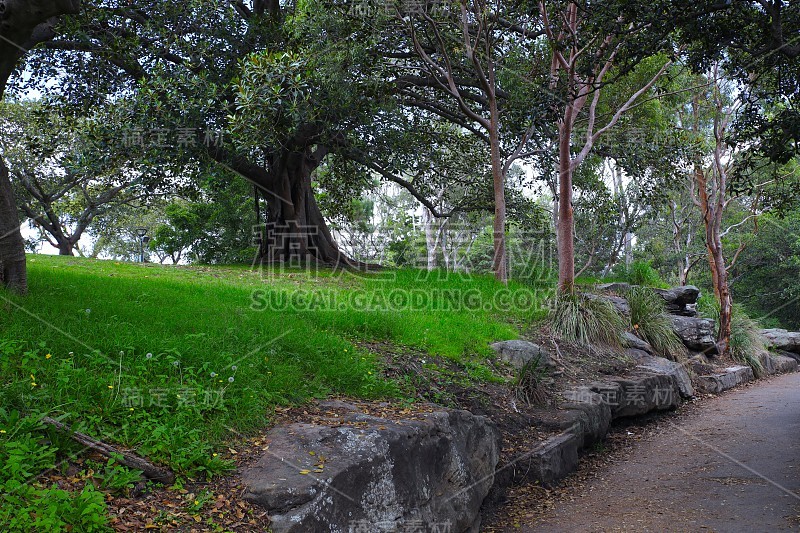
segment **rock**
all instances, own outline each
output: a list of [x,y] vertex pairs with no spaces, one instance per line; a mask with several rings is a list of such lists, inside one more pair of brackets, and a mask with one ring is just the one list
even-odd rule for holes
[[776,373],[781,373],[796,372],[800,366],[797,360],[793,358],[774,354],[770,354],[771,359],[773,360],[774,367]]
[[577,387],[563,392],[562,395],[568,402],[561,407],[570,411],[574,421],[572,426],[569,430],[577,436],[580,449],[602,440],[606,434],[612,420],[611,407],[604,396],[594,391],[589,387]]
[[775,328],[773,329],[765,329],[760,331],[761,335],[766,338],[770,346],[777,350],[787,351],[793,353],[800,354],[800,332],[790,332],[784,329]]
[[605,292],[609,292],[614,293],[618,295],[622,295],[626,293],[631,289],[631,285],[629,283],[621,282],[613,282],[611,283],[601,284],[597,286],[597,290]]
[[244,470],[245,499],[268,510],[272,520],[272,530],[276,532],[349,531],[379,523],[394,531],[422,522],[457,532],[478,530],[480,506],[492,485],[499,456],[499,434],[487,419],[464,411],[453,410],[428,413],[421,419],[395,421],[357,414],[347,416],[340,427],[331,427],[299,423],[275,428],[268,432],[269,450],[255,465]]
[[498,354],[500,359],[511,364],[514,368],[519,369],[523,367],[529,362],[538,360],[538,364],[543,367],[550,369],[554,369],[556,365],[546,350],[538,345],[524,340],[510,340],[492,343],[490,346]]
[[632,375],[626,378],[613,378],[612,381],[618,384],[620,388],[617,396],[611,406],[612,416],[615,419],[623,417],[640,415],[656,410],[664,410],[676,407],[681,403],[681,394],[673,375],[649,373],[641,373]]
[[700,392],[707,393],[718,393],[732,388],[736,386],[754,380],[754,375],[752,369],[748,366],[735,366],[727,368],[722,372],[706,375],[698,376],[695,380],[695,386]]
[[579,444],[577,436],[569,431],[546,440],[535,449],[530,455],[530,460],[527,465],[529,469],[526,477],[531,480],[535,480],[545,486],[550,486],[555,482],[565,477],[577,469],[578,461]]
[[793,359],[800,363],[800,353],[791,352],[783,350],[777,350],[777,354],[784,357],[788,357]]
[[797,371],[798,367],[798,361],[791,357],[773,354],[772,354],[765,351],[759,354],[759,358],[762,364],[765,374],[769,375]]
[[694,391],[689,374],[684,365],[661,357],[651,356],[640,360],[639,359],[637,368],[649,372],[671,376],[676,384],[682,398],[690,398],[694,396]]
[[630,307],[626,298],[612,295],[601,295],[589,293],[584,293],[584,295],[587,299],[598,300],[607,300],[612,304],[617,313],[625,317],[630,317]]
[[651,345],[646,341],[640,338],[634,334],[630,332],[625,332],[623,335],[623,341],[627,347],[645,352],[651,355],[655,354],[655,352]]
[[687,348],[694,351],[698,351],[707,354],[714,354],[718,353],[715,335],[715,321],[711,319],[681,316],[672,316],[674,330]]
[[700,294],[700,290],[694,286],[689,285],[687,286],[680,286],[669,289],[652,289],[665,300],[667,312],[676,315],[693,317],[697,316],[696,304]]
[[633,348],[627,348],[625,354],[633,360],[633,361],[638,362],[641,360],[646,359],[652,355],[645,351],[639,349]]

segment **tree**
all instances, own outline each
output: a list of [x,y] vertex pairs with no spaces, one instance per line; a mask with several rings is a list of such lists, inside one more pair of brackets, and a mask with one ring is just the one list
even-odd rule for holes
[[121,146],[114,142],[118,129],[113,112],[96,111],[91,117],[75,117],[40,102],[4,104],[0,118],[3,127],[10,135],[0,140],[22,215],[30,219],[42,233],[43,237],[63,255],[74,255],[74,248],[96,217],[106,214],[121,205],[139,202],[155,191],[151,184],[156,181],[137,171]]
[[[615,126],[620,119],[644,95],[648,92],[673,63],[671,59],[657,55],[650,58],[655,64],[654,74],[632,93],[625,96],[607,118],[598,115],[598,107],[602,95],[609,91],[609,82],[631,71],[646,57],[641,55],[648,52],[647,47],[634,53],[631,48],[641,34],[653,31],[645,13],[640,14],[637,22],[624,23],[615,15],[616,24],[609,27],[603,23],[610,6],[583,6],[573,0],[564,6],[541,1],[539,7],[550,52],[550,90],[559,94],[562,99],[558,111],[558,197],[557,235],[559,267],[559,290],[570,293],[574,290],[575,266],[573,187],[573,174],[588,156],[601,137]],[[581,129],[576,129],[576,125],[585,111],[586,117]],[[658,50],[650,48],[650,54]]]
[[[65,14],[76,13],[80,5],[79,0],[3,0],[0,12],[0,101],[4,97],[6,86],[9,79],[23,55],[31,48],[42,42],[52,38],[57,17]],[[0,157],[0,282],[4,286],[20,292],[27,292],[27,276],[25,259],[24,244],[20,231],[15,198],[5,163]]]

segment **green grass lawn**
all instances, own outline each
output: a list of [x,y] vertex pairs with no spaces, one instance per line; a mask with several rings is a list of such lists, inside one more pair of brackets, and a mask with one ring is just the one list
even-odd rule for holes
[[528,323],[541,312],[524,286],[512,284],[507,289],[487,276],[448,276],[411,270],[389,271],[367,274],[299,271],[257,272],[245,267],[173,267],[34,255],[28,257],[30,293],[24,297],[1,292],[0,335],[0,426],[7,436],[13,429],[15,413],[59,416],[90,435],[137,449],[142,455],[167,464],[181,474],[194,477],[222,472],[226,466],[213,452],[229,438],[264,427],[276,405],[302,402],[310,398],[336,394],[367,398],[401,396],[399,385],[382,378],[379,357],[356,347],[362,341],[381,341],[417,349],[474,365],[486,359],[489,342],[517,337],[517,325]]

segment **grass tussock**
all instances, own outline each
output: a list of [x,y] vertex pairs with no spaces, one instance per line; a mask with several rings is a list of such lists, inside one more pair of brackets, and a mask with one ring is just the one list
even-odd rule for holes
[[549,318],[549,323],[552,331],[560,339],[582,345],[603,344],[620,348],[622,335],[625,330],[625,322],[608,299],[579,293],[573,294],[560,293],[552,300]]
[[[758,377],[764,375],[764,367],[758,355],[767,351],[765,340],[759,333],[761,325],[749,316],[741,305],[734,304],[732,309],[731,326],[731,337],[729,343],[729,353],[732,360],[738,363],[749,366],[753,369],[754,374]],[[702,314],[715,320],[719,324],[720,311],[718,302],[712,296],[701,297],[698,307]]]
[[660,355],[669,359],[677,360],[686,355],[686,350],[682,342],[673,329],[672,321],[665,309],[664,300],[650,289],[643,287],[632,287],[626,296],[631,310],[631,327],[638,336],[649,343],[656,351]]

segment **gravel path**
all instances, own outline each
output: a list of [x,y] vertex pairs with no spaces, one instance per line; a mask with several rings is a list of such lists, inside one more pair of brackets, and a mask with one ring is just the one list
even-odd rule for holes
[[522,531],[800,531],[800,372],[781,376],[704,401],[686,416],[664,421],[655,433],[634,444],[625,459],[602,465],[587,482],[559,501],[533,523],[516,522]]

